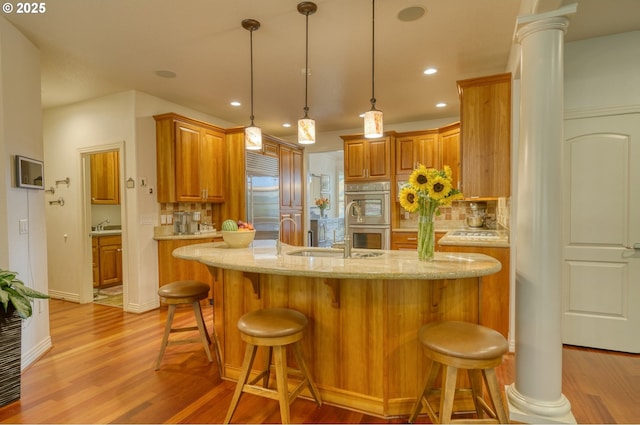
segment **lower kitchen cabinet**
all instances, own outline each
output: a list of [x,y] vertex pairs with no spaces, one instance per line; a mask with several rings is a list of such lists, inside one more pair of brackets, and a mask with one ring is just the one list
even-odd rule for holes
[[[397,231],[392,231],[391,240],[391,250],[417,250],[417,232]],[[438,250],[437,242],[447,233],[445,232],[435,232],[436,250]]]
[[93,273],[93,283],[94,287],[100,287],[111,286],[122,283],[123,278],[122,269],[122,248],[121,235],[107,235],[107,236],[92,237]]
[[[208,267],[198,262],[175,258],[172,254],[174,250],[180,247],[190,245],[218,241],[222,241],[222,238],[214,238],[158,240],[158,261],[159,287],[175,281],[182,280],[196,280],[204,282],[212,286],[214,281],[213,277],[210,273]],[[213,297],[210,290],[210,298]]]
[[509,328],[509,309],[510,287],[509,283],[510,275],[510,248],[506,247],[453,246],[451,245],[441,245],[436,249],[442,252],[453,252],[476,253],[484,254],[497,259],[502,264],[502,268],[498,273],[482,277],[480,289],[480,324],[499,331],[502,335],[508,338]]
[[[443,252],[453,252],[476,253],[484,254],[495,258],[502,263],[502,268],[498,273],[482,277],[480,292],[480,324],[498,331],[508,339],[509,326],[510,270],[509,264],[510,258],[510,249],[506,247],[456,246],[452,245],[439,245],[439,241],[447,232],[436,232],[436,251]],[[391,249],[398,250],[417,250],[417,232],[393,231],[391,238]]]

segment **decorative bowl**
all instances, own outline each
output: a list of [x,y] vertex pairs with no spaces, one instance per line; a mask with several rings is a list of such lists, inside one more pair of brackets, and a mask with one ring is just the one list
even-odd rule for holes
[[254,239],[256,231],[252,230],[253,231],[221,231],[224,242],[231,248],[245,248],[249,246]]

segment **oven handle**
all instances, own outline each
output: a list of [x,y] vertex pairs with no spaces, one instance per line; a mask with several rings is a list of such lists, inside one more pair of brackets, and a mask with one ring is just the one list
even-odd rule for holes
[[345,192],[345,196],[369,195],[390,195],[390,191],[363,191],[359,192]]

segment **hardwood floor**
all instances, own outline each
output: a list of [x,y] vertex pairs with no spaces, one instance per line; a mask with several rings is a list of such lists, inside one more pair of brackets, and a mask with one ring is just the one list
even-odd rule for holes
[[[139,314],[124,313],[122,309],[94,304],[81,305],[58,300],[50,300],[52,349],[22,374],[22,399],[0,409],[0,423],[220,423],[224,419],[235,383],[220,380],[215,365],[209,364],[201,347],[191,344],[168,347],[160,371],[153,371],[166,317],[166,309]],[[563,394],[572,402],[572,411],[578,423],[640,423],[640,356],[568,347],[564,347]],[[291,406],[291,420],[295,423],[406,423],[406,417],[387,420],[327,405],[318,408],[313,402],[299,399]],[[233,423],[279,423],[280,419],[277,402],[245,394],[233,419]],[[509,354],[498,372],[501,383],[508,384],[514,381],[514,358]],[[192,321],[191,309],[183,309],[176,314],[176,324]],[[211,322],[211,309],[204,309],[207,323]],[[420,421],[427,421],[426,416],[420,416]]]

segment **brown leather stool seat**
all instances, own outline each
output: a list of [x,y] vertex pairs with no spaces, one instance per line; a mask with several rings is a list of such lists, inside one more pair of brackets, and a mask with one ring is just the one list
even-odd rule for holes
[[[456,422],[469,423],[479,422],[486,423],[509,423],[494,368],[501,364],[503,355],[508,351],[508,342],[499,332],[483,326],[467,322],[445,321],[443,322],[433,322],[423,326],[419,332],[419,339],[428,358],[432,359],[432,365],[424,386],[412,410],[409,422],[413,423],[420,412],[423,402],[431,422],[436,423],[452,423]],[[457,372],[459,368],[468,370],[471,386],[471,393],[477,419],[451,420],[455,395],[464,390],[456,390]],[[439,394],[439,408],[437,412],[427,398]],[[435,388],[434,383],[442,367],[442,388]],[[488,394],[490,405],[483,395],[483,380]],[[484,418],[485,412],[491,418]]]
[[[224,423],[229,424],[243,393],[250,393],[279,401],[282,424],[290,423],[290,405],[303,389],[307,387],[318,405],[322,405],[322,400],[303,358],[301,343],[308,321],[305,315],[295,310],[284,308],[267,308],[246,313],[239,320],[237,326],[241,333],[241,337],[247,344],[243,362],[235,391]],[[269,348],[263,370],[249,382],[249,377],[257,349],[261,346]],[[286,345],[292,345],[294,355],[299,369],[295,370],[287,367]],[[301,381],[292,391],[288,390],[288,374],[300,377]],[[269,388],[269,379],[272,367],[271,362],[273,356],[275,367],[276,389]],[[255,384],[262,379],[262,386]]]
[[[203,343],[209,362],[213,362],[209,346],[211,343],[211,339],[205,325],[200,304],[200,301],[207,298],[210,289],[209,285],[203,282],[191,280],[185,280],[183,281],[178,281],[159,287],[158,294],[160,297],[168,306],[168,313],[161,348],[155,369],[158,370],[165,352],[166,347],[170,345],[199,342]],[[196,320],[197,326],[177,328],[172,328],[173,321],[177,305],[191,304]],[[169,334],[179,332],[194,331],[199,330],[200,338],[189,338],[170,340]],[[220,374],[222,375],[221,359],[218,340],[214,326],[215,350]]]

